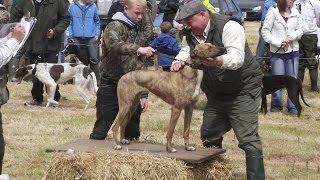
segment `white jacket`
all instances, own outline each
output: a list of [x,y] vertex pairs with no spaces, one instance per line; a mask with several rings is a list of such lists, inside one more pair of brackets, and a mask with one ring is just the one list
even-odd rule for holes
[[301,10],[301,16],[304,26],[303,27],[304,34],[317,34],[317,30],[320,25],[320,20],[319,22],[320,14],[320,1],[318,0],[295,0],[294,5],[293,5],[296,9],[300,10]]
[[303,25],[302,20],[299,13],[297,9],[293,8],[291,8],[291,13],[286,22],[279,12],[278,8],[276,7],[271,7],[268,11],[265,19],[264,24],[261,30],[261,34],[263,38],[266,42],[270,44],[270,50],[271,52],[275,52],[280,48],[281,44],[286,38],[288,35],[293,40],[291,44],[285,49],[281,48],[278,52],[279,53],[288,53],[293,51],[297,51],[299,50],[299,46],[298,41],[301,37],[303,34]]
[[19,44],[17,40],[13,38],[7,39],[7,37],[3,37],[5,38],[0,39],[0,68],[5,65],[10,61],[14,54],[14,52],[18,50],[19,46]]

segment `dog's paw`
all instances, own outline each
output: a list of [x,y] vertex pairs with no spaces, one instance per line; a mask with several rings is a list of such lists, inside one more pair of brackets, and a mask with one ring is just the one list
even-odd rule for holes
[[114,148],[116,150],[121,150],[122,148],[122,146],[120,145],[114,145],[113,149]]
[[54,103],[49,103],[46,107],[46,108],[49,107],[55,108],[59,107],[59,104],[57,103],[58,104]]
[[123,144],[130,144],[130,140],[124,139],[122,139],[121,142]]
[[176,153],[178,151],[174,148],[167,148],[167,152],[170,153]]
[[191,146],[187,146],[184,148],[188,151],[195,151],[197,149],[195,147]]

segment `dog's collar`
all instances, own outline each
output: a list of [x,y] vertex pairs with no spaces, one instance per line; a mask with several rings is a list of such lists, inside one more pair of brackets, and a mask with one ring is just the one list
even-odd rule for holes
[[194,69],[204,70],[202,69],[204,69],[204,65],[202,64],[197,64],[189,63],[185,61],[179,60],[175,60],[178,61],[184,62],[184,65],[188,66]]

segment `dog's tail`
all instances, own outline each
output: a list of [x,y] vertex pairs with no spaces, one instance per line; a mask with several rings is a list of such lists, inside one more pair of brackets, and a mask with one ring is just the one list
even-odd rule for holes
[[93,89],[95,96],[97,93],[98,89],[96,76],[94,72],[93,71],[89,73],[91,74],[89,74],[91,78],[90,82],[91,84],[90,85]]
[[306,106],[310,107],[311,106],[307,103],[306,102],[303,95],[302,82],[298,77],[297,80],[298,78],[299,88],[299,93],[300,95],[302,100]]

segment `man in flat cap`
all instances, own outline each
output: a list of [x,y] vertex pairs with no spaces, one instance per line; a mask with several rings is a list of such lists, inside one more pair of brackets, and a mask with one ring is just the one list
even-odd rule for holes
[[192,53],[192,51],[197,44],[207,42],[222,47],[226,47],[226,54],[217,57],[204,59],[203,64],[204,75],[201,86],[207,97],[208,101],[204,111],[203,122],[201,129],[201,139],[205,147],[215,147],[222,148],[223,135],[230,130],[233,129],[239,143],[239,147],[246,152],[246,163],[247,179],[252,180],[260,180],[265,178],[262,146],[258,132],[258,109],[260,102],[261,85],[263,75],[258,64],[255,60],[249,47],[246,41],[244,30],[239,21],[232,17],[209,12],[203,5],[201,0],[191,0],[179,9],[176,21],[185,24],[188,30],[185,34],[188,47],[184,47],[176,57],[178,61],[174,61],[171,67],[171,71],[178,71],[185,65],[181,60],[185,61]]

